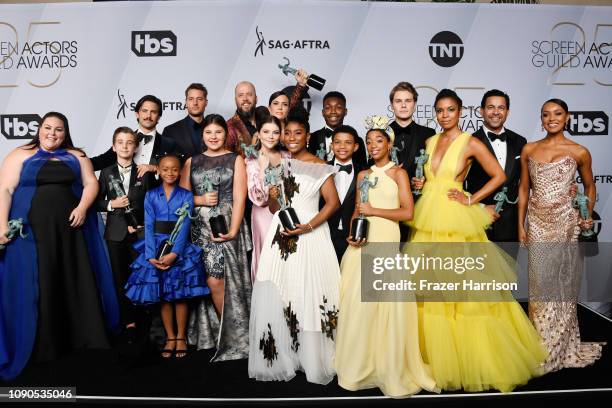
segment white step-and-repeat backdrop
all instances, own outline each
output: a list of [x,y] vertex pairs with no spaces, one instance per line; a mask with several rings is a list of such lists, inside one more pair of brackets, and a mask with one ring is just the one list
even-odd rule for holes
[[[165,102],[159,130],[184,116],[184,90],[190,82],[203,82],[209,91],[207,113],[216,112],[228,117],[234,112],[233,90],[236,83],[246,79],[255,83],[260,104],[266,104],[270,93],[293,84],[293,78],[285,77],[277,67],[287,56],[293,65],[328,79],[323,93],[311,89],[304,105],[311,110],[311,125],[316,129],[322,125],[321,100],[325,91],[340,90],[347,96],[349,113],[345,122],[361,129],[366,114],[389,113],[388,92],[398,81],[411,81],[420,91],[415,119],[420,123],[435,127],[432,103],[438,89],[454,88],[464,100],[463,129],[471,132],[483,123],[477,110],[482,94],[489,88],[500,88],[511,95],[511,112],[506,126],[534,141],[543,136],[539,119],[540,104],[552,97],[564,98],[574,113],[568,134],[591,151],[598,196],[596,211],[603,220],[612,220],[612,143],[609,116],[612,112],[612,7],[381,3],[334,1],[227,0],[221,1],[90,3],[19,5],[0,5],[0,156],[27,141],[37,130],[37,119],[50,109],[67,114],[74,141],[92,156],[109,148],[113,130],[120,125],[136,126],[133,110],[136,101],[145,94],[155,94]],[[600,241],[612,241],[612,227],[599,222]]]

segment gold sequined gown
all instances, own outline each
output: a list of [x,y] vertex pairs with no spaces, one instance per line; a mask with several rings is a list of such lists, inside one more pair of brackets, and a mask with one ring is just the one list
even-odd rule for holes
[[529,281],[529,314],[548,351],[548,357],[544,365],[545,372],[550,372],[569,367],[584,367],[594,363],[601,355],[602,343],[581,343],[576,310],[581,276],[582,257],[577,244],[578,236],[580,232],[578,210],[573,208],[570,189],[576,175],[577,163],[572,157],[566,156],[560,160],[550,163],[545,163],[529,158],[528,166],[531,183],[531,195],[528,203]]

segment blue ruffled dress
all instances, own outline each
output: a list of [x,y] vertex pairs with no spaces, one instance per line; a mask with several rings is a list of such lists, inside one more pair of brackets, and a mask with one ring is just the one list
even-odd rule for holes
[[134,304],[145,305],[157,303],[161,301],[168,302],[208,295],[210,291],[206,284],[206,278],[202,258],[202,249],[188,241],[190,226],[190,219],[186,217],[172,250],[178,256],[172,267],[164,271],[154,267],[148,260],[156,257],[158,248],[169,238],[169,234],[165,233],[155,232],[155,221],[177,221],[178,217],[175,213],[185,202],[189,203],[189,210],[193,209],[193,196],[191,192],[180,187],[176,186],[167,201],[162,185],[146,193],[144,205],[145,213],[145,238],[135,243],[133,248],[140,254],[131,265],[132,272],[125,287],[125,294]]

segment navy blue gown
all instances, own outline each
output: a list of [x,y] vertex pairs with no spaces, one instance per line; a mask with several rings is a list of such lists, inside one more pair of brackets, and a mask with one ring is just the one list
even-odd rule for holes
[[80,162],[74,155],[62,149],[51,153],[40,149],[33,156],[24,161],[18,185],[13,195],[9,219],[23,218],[26,237],[14,239],[0,255],[0,377],[6,380],[17,377],[30,359],[38,361],[51,360],[69,350],[80,348],[108,348],[107,333],[118,329],[118,306],[109,263],[103,242],[98,231],[98,220],[95,212],[89,210],[84,225],[78,228],[70,227],[68,219],[71,212],[79,204],[82,193]]

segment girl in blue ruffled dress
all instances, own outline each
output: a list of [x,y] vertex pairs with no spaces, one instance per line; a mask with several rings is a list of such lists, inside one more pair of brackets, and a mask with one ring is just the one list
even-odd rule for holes
[[[161,302],[161,315],[166,335],[166,343],[160,355],[164,358],[169,358],[173,355],[180,359],[187,354],[186,329],[188,313],[188,306],[185,299],[197,297],[209,294],[202,259],[202,249],[190,243],[188,239],[190,224],[189,214],[193,208],[193,196],[191,192],[176,185],[181,168],[179,158],[169,155],[161,159],[158,166],[162,185],[146,193],[144,205],[145,213],[145,238],[133,245],[139,255],[131,265],[132,273],[125,287],[127,296],[134,304],[145,305]],[[169,253],[159,256],[158,252],[172,236],[172,247]],[[180,217],[181,211],[187,211],[187,216]],[[176,332],[174,317],[176,316]]]

